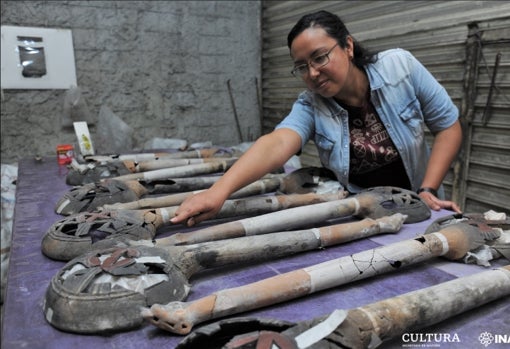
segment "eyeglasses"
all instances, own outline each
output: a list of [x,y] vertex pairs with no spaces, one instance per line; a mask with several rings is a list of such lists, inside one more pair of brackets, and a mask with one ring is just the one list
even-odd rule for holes
[[295,77],[301,76],[301,77],[308,73],[309,73],[309,66],[314,67],[312,68],[316,69],[320,68],[328,64],[330,60],[329,57],[330,54],[335,47],[338,46],[338,43],[326,52],[326,53],[318,55],[309,59],[307,63],[296,66],[294,68],[291,72]]

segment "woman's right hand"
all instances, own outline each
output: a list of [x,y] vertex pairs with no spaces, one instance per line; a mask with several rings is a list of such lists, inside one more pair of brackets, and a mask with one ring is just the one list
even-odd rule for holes
[[301,146],[301,139],[298,133],[289,129],[279,129],[268,134],[261,136],[234,164],[211,188],[187,198],[180,206],[175,213],[175,217],[171,219],[171,223],[184,223],[188,226],[192,226],[205,220],[210,219],[217,215],[224,203],[232,193],[260,178],[264,175],[273,170],[282,166],[292,155],[297,153]]
[[184,200],[175,213],[175,217],[170,220],[173,224],[183,223],[190,227],[203,221],[214,217],[219,212],[225,201],[223,197],[214,193],[215,192],[210,189],[193,195]]

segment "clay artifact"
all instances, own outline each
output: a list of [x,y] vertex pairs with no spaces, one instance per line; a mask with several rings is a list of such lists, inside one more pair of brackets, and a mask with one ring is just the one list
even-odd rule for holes
[[86,163],[101,163],[121,161],[129,160],[130,161],[142,161],[155,160],[161,158],[181,159],[182,158],[209,158],[222,153],[219,148],[206,148],[202,149],[190,150],[182,151],[160,152],[138,153],[109,154],[105,155],[88,155],[83,157]]
[[[150,198],[162,197],[162,194],[174,194],[186,192],[190,192],[210,188],[222,175],[207,175],[200,176],[176,178],[146,182],[137,180],[119,181],[111,178],[102,180],[99,182],[86,184],[82,186],[70,189],[74,196],[85,202],[85,206],[77,212],[92,211],[104,207],[106,210],[106,205],[115,205],[140,201],[143,204],[146,197],[151,203]],[[70,215],[75,209],[72,205],[63,207],[61,212],[56,212],[62,215]],[[96,196],[98,201],[103,202],[112,202],[112,204],[106,204],[100,207],[96,202]],[[122,202],[130,199],[135,201]],[[57,206],[54,211],[60,210]],[[76,203],[79,207],[80,203]]]
[[[133,201],[139,199],[141,195],[147,194],[147,189],[139,183],[135,185],[135,181],[151,182],[183,177],[191,177],[201,175],[218,173],[226,171],[237,159],[226,159],[209,163],[189,165],[137,173],[133,173],[108,179],[104,179],[98,182],[72,188],[69,192],[65,193],[58,201],[55,206],[55,211],[57,214],[68,215],[84,211],[91,211],[104,204],[118,202],[122,202]],[[128,185],[124,182],[129,181]]]
[[[249,191],[254,193],[250,195],[263,194],[273,192],[284,194],[294,194],[317,193],[321,194],[330,193],[337,193],[344,192],[346,197],[348,193],[343,190],[343,186],[335,179],[333,174],[326,171],[326,169],[313,167],[309,167],[296,170],[288,174],[269,174],[237,191],[230,198],[246,197]],[[99,208],[103,210],[124,209],[141,209],[156,208],[177,205],[183,201],[176,202],[175,196],[159,196],[157,197],[143,198],[139,200],[106,204]],[[193,193],[181,193],[186,197]]]
[[[119,181],[111,179],[106,179],[100,183],[96,183],[72,189],[61,198],[55,208],[55,212],[66,216],[82,212],[91,212],[99,210],[128,209],[154,208],[177,205],[181,203],[188,197],[200,191],[209,187],[221,177],[219,176],[203,177],[196,177],[180,178],[155,183],[143,184],[138,181]],[[238,198],[272,192],[279,188],[284,175],[274,175],[254,182],[232,194],[229,198]],[[181,188],[186,188],[191,191],[175,192],[174,184]],[[152,195],[161,194],[165,192],[172,192],[167,195]]]
[[[55,212],[62,215],[69,215],[87,211],[91,212],[107,205],[118,204],[107,209],[130,209],[153,208],[169,206],[180,204],[187,197],[193,194],[193,192],[183,193],[179,195],[144,198],[137,202],[140,197],[155,193],[161,194],[164,190],[171,189],[172,185],[164,184],[156,186],[151,192],[148,187],[137,180],[122,181],[117,178],[107,179],[72,189],[57,202]],[[313,167],[300,169],[289,174],[269,174],[239,190],[231,198],[241,197],[240,193],[245,196],[250,195],[260,194],[275,191],[287,194],[292,193],[323,192],[336,192],[343,188],[336,180],[332,180],[329,174],[323,169]],[[198,184],[205,184],[208,179],[203,179]],[[155,180],[149,180],[149,185]],[[125,204],[122,208],[119,204]],[[191,182],[193,177],[189,177]]]
[[[165,245],[180,245],[274,232],[300,228],[314,224],[320,224],[330,219],[342,218],[353,215],[364,218],[378,218],[396,213],[401,213],[407,216],[406,223],[422,222],[430,217],[430,209],[414,192],[393,187],[377,187],[365,191],[345,199],[346,192],[328,195],[316,195],[301,197],[281,197],[270,204],[278,211],[286,207],[307,205],[304,207],[292,207],[279,212],[274,212],[207,227],[187,233],[176,233],[164,239]],[[101,240],[117,240],[123,237],[130,239],[153,239],[159,227],[169,223],[175,212],[175,208],[150,210],[130,211],[85,212],[58,221],[49,228],[42,240],[42,251],[48,257],[60,260],[69,260],[90,249]],[[253,199],[251,206],[256,204],[263,208],[266,199],[264,198]],[[287,185],[287,187],[300,192],[300,187]],[[289,179],[293,182],[297,177],[285,177],[284,180]],[[235,212],[230,210],[233,217]]]
[[[171,206],[154,209],[136,210],[118,210],[95,212],[84,212],[69,216],[53,224],[44,235],[41,244],[43,254],[52,259],[67,261],[93,249],[96,242],[104,239],[112,243],[119,239],[142,240],[140,239],[150,240],[154,238],[161,227],[171,224],[170,219],[174,217],[179,206]],[[301,206],[337,200],[345,198],[346,192],[327,194],[318,194],[314,193],[282,195],[258,196],[226,201],[215,218],[222,218],[242,216],[251,216]],[[104,248],[107,242],[102,242],[101,247]]]
[[431,214],[429,207],[412,191],[394,187],[374,187],[344,199],[293,208],[229,222],[207,227],[187,233],[176,233],[164,239],[168,243],[173,245],[192,244],[200,242],[254,235],[318,225],[325,225],[327,221],[352,216],[359,218],[378,218],[398,213],[404,214],[406,218],[405,223],[414,223],[423,221],[429,218]]
[[361,221],[305,230],[280,232],[261,236],[251,236],[184,246],[155,247],[142,245],[121,247],[92,251],[68,262],[52,279],[46,293],[44,305],[44,311],[47,321],[55,327],[65,331],[81,333],[93,333],[131,329],[142,324],[141,308],[157,303],[186,299],[191,287],[187,280],[193,275],[205,269],[233,264],[246,263],[276,258],[345,242],[384,232],[395,232],[400,230],[406,216],[398,214],[388,217],[384,217],[377,220],[367,219]]
[[[135,308],[161,302],[166,296],[166,303],[180,294],[186,294],[186,287],[168,283],[168,274],[176,271],[168,266],[166,260],[172,257],[165,252],[174,245],[191,244],[203,241],[261,234],[303,226],[308,226],[313,222],[325,224],[328,220],[352,215],[378,218],[388,216],[400,211],[412,213],[412,221],[426,220],[430,215],[430,210],[415,193],[392,187],[377,187],[348,198],[341,200],[287,209],[285,213],[276,212],[229,223],[223,227],[229,230],[217,229],[222,224],[184,234],[175,234],[164,239],[157,240],[157,247],[131,246],[119,249],[109,248],[104,252],[94,251],[70,261],[53,279],[47,291],[45,311],[48,321],[56,327],[73,332],[93,332],[129,328],[140,323],[140,313],[124,305],[134,303]],[[115,283],[104,279],[111,273],[128,276],[129,284]],[[84,317],[70,321],[74,314],[89,314],[95,308],[91,321],[84,322]],[[217,260],[217,253],[202,253],[201,258]],[[232,253],[239,255],[239,247],[229,245]],[[238,239],[218,241],[221,247]],[[260,239],[265,242],[274,240],[265,234]],[[311,229],[317,241],[316,229]],[[94,263],[86,262],[93,257]],[[138,256],[134,263],[132,255]],[[104,262],[98,264],[98,258]],[[268,255],[266,247],[264,254]]]
[[[159,239],[159,244],[170,245],[184,245],[253,235],[266,234],[271,232],[295,229],[321,225],[326,225],[327,221],[352,216],[359,218],[378,218],[398,213],[406,214],[406,223],[414,223],[428,219],[431,213],[427,205],[414,192],[394,187],[375,187],[353,196],[338,200],[285,209],[281,211],[269,213],[219,224],[184,233],[175,233],[163,239]],[[105,240],[96,241],[97,246],[101,246]],[[117,240],[121,237],[117,235],[113,239]],[[343,191],[341,195],[346,195]]]
[[76,186],[92,183],[108,178],[112,178],[130,174],[149,171],[183,166],[196,164],[200,164],[221,161],[221,158],[179,158],[175,159],[162,157],[154,160],[139,161],[125,160],[113,162],[109,162],[102,164],[96,164],[72,165],[66,177],[66,184]]
[[490,232],[495,227],[500,228],[504,230],[510,230],[510,219],[506,217],[506,214],[501,214],[505,217],[501,218],[492,218],[489,211],[484,214],[478,213],[456,213],[449,215],[444,216],[437,219],[427,227],[426,233],[430,233],[438,230],[446,226],[453,224],[462,222],[468,224],[476,226],[481,232],[486,231]]
[[[441,256],[451,260],[459,260],[469,252],[485,244],[487,235],[482,235],[478,229],[468,224],[459,223],[450,225],[436,232],[422,235],[410,240],[406,240],[364,251],[282,274],[239,287],[217,291],[210,295],[191,302],[171,302],[165,305],[155,304],[141,312],[144,318],[155,326],[170,332],[183,335],[188,334],[194,326],[200,323],[221,317],[255,309],[304,296],[323,290],[379,275]],[[502,235],[495,229],[490,236],[494,241]]]
[[224,320],[199,328],[186,337],[175,349],[216,349],[257,348],[261,349],[282,348],[294,349],[303,348],[325,349],[340,348],[362,349],[375,348],[391,339],[406,333],[423,329],[496,300],[510,295],[510,265],[500,268],[481,272],[459,278],[352,309],[338,309],[327,315],[296,323],[270,319],[246,318],[233,318]]

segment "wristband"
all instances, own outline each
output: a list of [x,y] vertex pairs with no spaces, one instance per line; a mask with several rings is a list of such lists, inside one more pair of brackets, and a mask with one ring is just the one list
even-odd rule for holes
[[422,192],[428,192],[432,194],[437,197],[437,190],[434,189],[429,187],[422,187],[417,190],[417,194],[420,194]]

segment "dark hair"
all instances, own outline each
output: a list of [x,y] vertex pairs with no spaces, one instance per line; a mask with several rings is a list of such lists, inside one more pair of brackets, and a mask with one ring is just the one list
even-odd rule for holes
[[[305,15],[296,23],[289,33],[287,38],[288,48],[290,49],[292,43],[296,37],[306,29],[314,27],[319,27],[324,29],[326,33],[337,41],[340,47],[345,48],[347,45],[347,38],[350,34],[344,23],[338,16],[327,11],[322,10],[320,11]],[[353,62],[358,68],[362,69],[366,64],[375,62],[377,58],[375,53],[370,52],[366,49],[353,38],[354,53]]]

